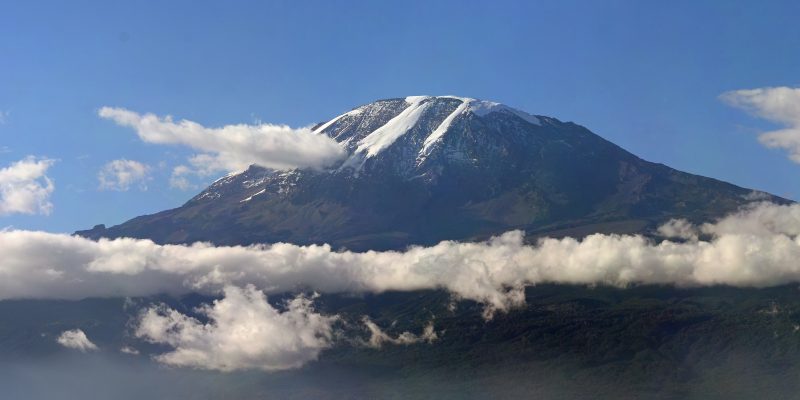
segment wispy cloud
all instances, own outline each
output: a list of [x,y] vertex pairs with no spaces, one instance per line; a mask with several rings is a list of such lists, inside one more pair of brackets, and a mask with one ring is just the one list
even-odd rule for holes
[[47,171],[53,164],[54,160],[29,156],[4,168],[0,168],[0,215],[19,214],[39,214],[48,215],[52,210],[53,206],[49,199],[55,188],[52,180],[46,175]]
[[800,88],[782,87],[763,88],[731,91],[722,94],[720,98],[727,104],[747,111],[757,116],[785,126],[781,129],[763,133],[759,135],[760,142],[769,148],[780,148],[787,151],[791,160],[800,164]]
[[131,186],[135,185],[141,190],[147,190],[147,182],[150,178],[150,174],[151,168],[147,165],[136,161],[124,159],[119,159],[107,162],[98,173],[97,177],[99,182],[98,190],[106,190],[125,191],[129,190]]
[[186,177],[194,174],[192,169],[185,165],[179,165],[174,167],[169,180],[170,187],[186,191],[184,190],[195,189],[199,186],[193,183]]
[[370,347],[375,348],[381,348],[384,344],[403,345],[409,345],[419,343],[432,343],[439,339],[432,322],[427,323],[419,335],[407,331],[393,337],[385,332],[367,316],[364,316],[361,321],[370,333],[370,337],[365,344]]
[[292,128],[285,125],[260,124],[256,125],[239,124],[213,128],[209,128],[188,120],[174,121],[171,116],[161,117],[150,113],[140,114],[123,108],[103,107],[98,112],[99,117],[114,121],[117,124],[135,129],[140,139],[148,143],[185,146],[199,152],[188,160],[190,167],[176,173],[174,186],[185,186],[186,176],[192,174],[203,176],[242,170],[253,164],[275,169],[312,168],[321,168],[331,164],[345,155],[342,147],[334,140],[326,136],[313,133],[310,128]]
[[140,354],[139,350],[129,346],[124,346],[120,348],[120,352],[124,354],[133,355],[138,355]]
[[5,124],[7,122],[10,115],[10,112],[6,110],[0,110],[0,125],[3,124]]

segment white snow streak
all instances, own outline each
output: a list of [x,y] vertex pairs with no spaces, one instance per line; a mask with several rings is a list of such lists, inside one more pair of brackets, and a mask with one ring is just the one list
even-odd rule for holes
[[261,190],[250,196],[240,201],[240,203],[250,201],[254,197],[264,193],[267,190],[265,189],[261,189]]
[[354,116],[359,114],[363,111],[360,107],[350,111],[346,113],[340,115],[334,118],[313,130],[313,133],[321,133],[323,132],[332,125],[341,119],[346,116]]
[[419,154],[423,159],[428,156],[433,145],[440,140],[449,129],[455,118],[463,113],[468,109],[471,99],[462,99],[462,103],[447,117],[443,121],[425,140],[422,149]]
[[470,104],[469,110],[479,116],[484,116],[493,112],[509,112],[521,118],[526,121],[536,125],[541,125],[541,123],[537,117],[528,113],[507,106],[500,103],[487,101],[473,100]]
[[414,127],[421,116],[431,103],[427,101],[430,97],[424,96],[411,96],[405,100],[412,104],[385,124],[368,135],[358,142],[356,153],[365,153],[367,158],[374,157],[395,142],[395,141]]

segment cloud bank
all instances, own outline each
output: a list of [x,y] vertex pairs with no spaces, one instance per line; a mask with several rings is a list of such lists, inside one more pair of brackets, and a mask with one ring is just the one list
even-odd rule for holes
[[82,330],[78,329],[63,331],[62,334],[57,338],[56,342],[65,347],[81,351],[81,352],[94,351],[99,349],[93,342],[91,342]]
[[667,284],[680,286],[725,285],[761,287],[800,281],[800,205],[777,205],[762,203],[712,224],[683,226],[685,232],[701,232],[711,239],[675,242],[668,240],[657,242],[635,235],[591,235],[581,240],[571,238],[543,239],[532,245],[524,244],[522,232],[513,231],[480,243],[464,243],[445,241],[430,247],[412,247],[405,251],[367,252],[334,251],[327,245],[300,246],[282,243],[270,245],[219,247],[204,243],[189,245],[158,245],[150,241],[127,238],[95,241],[68,235],[16,230],[0,232],[0,254],[5,255],[0,267],[0,299],[21,298],[77,299],[94,296],[145,296],[160,293],[180,294],[189,292],[218,293],[229,285],[243,287],[250,284],[269,293],[314,289],[323,293],[403,291],[444,288],[458,298],[475,300],[492,309],[503,310],[524,303],[524,286],[541,283],[602,284],[622,287],[633,284]]
[[[315,312],[308,297],[299,296],[277,308],[267,302],[267,294],[314,290],[322,293],[404,291],[445,288],[457,299],[470,299],[484,304],[486,315],[525,304],[524,287],[541,283],[600,284],[622,287],[637,284],[664,284],[680,286],[727,285],[756,288],[800,281],[800,206],[757,203],[713,223],[695,225],[683,220],[670,221],[657,231],[666,237],[681,239],[656,241],[635,235],[591,235],[585,238],[543,239],[532,245],[524,242],[522,232],[513,231],[480,243],[443,242],[430,247],[412,247],[405,251],[367,252],[334,251],[328,246],[302,246],[280,243],[274,245],[219,247],[204,243],[189,245],[158,245],[150,241],[129,238],[94,241],[75,236],[26,231],[0,231],[0,299],[25,298],[76,299],[95,296],[146,296],[161,293],[183,294],[191,291],[224,296],[220,299],[199,309],[203,322],[162,305],[143,309],[135,324],[135,336],[149,342],[168,345],[172,350],[156,356],[156,360],[167,365],[228,371],[240,369],[279,370],[300,367],[334,344],[336,317]],[[367,318],[361,320],[370,337],[358,343],[372,347],[431,343],[439,337],[431,322],[418,335],[407,331],[392,337]],[[58,342],[85,351],[94,347],[81,331],[67,331]]]
[[147,165],[136,161],[124,159],[119,159],[107,162],[98,173],[97,177],[99,183],[98,190],[128,191],[132,185],[138,185],[140,190],[147,190],[147,182],[151,168]]
[[46,175],[47,171],[53,164],[54,160],[29,156],[4,168],[0,168],[0,216],[12,214],[37,214],[48,215],[52,212],[53,206],[49,199],[55,188],[53,181]]
[[345,151],[336,141],[326,136],[313,133],[310,128],[292,128],[285,125],[260,124],[256,125],[237,124],[224,126],[219,128],[209,128],[188,120],[174,121],[171,116],[160,117],[150,113],[140,114],[123,108],[103,107],[97,113],[102,118],[111,120],[117,124],[135,129],[140,139],[147,143],[186,146],[199,152],[188,160],[192,168],[181,166],[174,173],[174,186],[179,186],[186,183],[185,175],[192,173],[203,177],[221,172],[232,172],[246,169],[249,165],[254,164],[273,169],[318,168],[326,167],[345,156]]
[[785,129],[762,133],[759,137],[760,142],[769,148],[780,148],[787,151],[791,160],[800,164],[800,88],[780,87],[763,88],[731,91],[723,94],[719,97],[729,105],[745,110],[757,116],[785,126]]

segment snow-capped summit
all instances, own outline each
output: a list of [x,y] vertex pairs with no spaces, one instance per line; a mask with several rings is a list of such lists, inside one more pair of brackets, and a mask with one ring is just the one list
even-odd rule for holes
[[361,168],[366,159],[374,157],[388,149],[404,136],[415,136],[404,141],[405,145],[411,144],[417,151],[417,159],[423,161],[431,152],[437,143],[443,142],[444,137],[454,124],[471,117],[481,118],[493,113],[501,113],[518,118],[522,121],[537,125],[541,124],[538,117],[499,103],[454,96],[409,96],[403,99],[387,99],[364,105],[334,118],[318,126],[314,131],[332,136],[352,153],[350,158],[342,165],[346,167]]
[[[313,132],[327,135],[338,141],[349,152],[349,157],[336,166],[336,170],[359,174],[373,169],[377,166],[390,167],[397,173],[407,176],[424,174],[426,161],[436,152],[449,161],[475,160],[478,155],[464,143],[458,144],[460,135],[448,135],[452,131],[460,132],[464,126],[477,125],[485,126],[472,132],[492,133],[491,126],[499,122],[519,125],[515,130],[525,129],[526,125],[542,126],[543,118],[494,102],[455,96],[410,96],[403,98],[381,100],[358,107],[317,126]],[[376,158],[383,160],[370,160]]]
[[150,216],[138,217],[119,226],[80,232],[91,237],[143,236],[165,244],[209,241],[221,244],[244,244],[283,241],[298,243],[325,243],[353,249],[401,248],[410,244],[429,244],[448,239],[480,239],[517,228],[532,234],[586,234],[594,232],[641,233],[673,217],[701,221],[727,214],[746,202],[751,191],[708,178],[688,174],[641,159],[576,124],[530,114],[498,103],[454,96],[411,96],[377,101],[353,109],[317,126],[313,132],[332,137],[346,150],[347,157],[325,170],[272,171],[255,165],[242,173],[221,178],[181,207]]

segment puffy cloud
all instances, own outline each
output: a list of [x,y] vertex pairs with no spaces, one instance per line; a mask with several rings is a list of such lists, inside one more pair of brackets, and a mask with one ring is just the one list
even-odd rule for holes
[[47,170],[53,165],[54,160],[33,157],[29,156],[4,168],[0,168],[0,215],[17,214],[39,214],[48,215],[52,210],[53,206],[49,199],[55,188],[53,182],[46,174]]
[[156,356],[157,361],[170,365],[227,371],[242,369],[259,369],[270,371],[297,368],[309,361],[315,360],[321,351],[331,346],[333,335],[333,324],[336,318],[315,313],[308,298],[300,296],[288,302],[285,311],[278,310],[268,303],[266,296],[250,284],[242,289],[231,286],[224,287],[224,298],[198,310],[210,320],[206,324],[164,306],[149,308],[141,315],[135,335],[154,343],[166,344],[173,347],[172,351]]
[[82,352],[93,351],[98,350],[98,347],[90,341],[83,331],[79,329],[75,329],[62,332],[62,334],[57,338],[57,342],[61,345],[65,347],[78,350]]
[[151,241],[126,238],[94,241],[78,237],[40,232],[12,230],[0,232],[0,253],[4,254],[4,262],[0,264],[0,299],[15,298],[56,298],[75,299],[91,296],[138,296],[166,293],[178,294],[193,291],[215,293],[227,284],[244,285],[250,283],[274,293],[309,287],[325,292],[382,292],[388,290],[413,290],[439,287],[446,288],[463,297],[479,300],[502,309],[511,303],[518,304],[523,298],[519,288],[523,281],[512,277],[512,268],[527,268],[529,253],[535,251],[523,245],[521,232],[511,232],[485,243],[467,243],[445,242],[429,248],[417,247],[404,252],[336,252],[326,245],[300,246],[282,243],[271,245],[219,247],[204,243],[190,245],[157,245]]
[[[97,112],[100,117],[111,120],[120,125],[135,129],[140,139],[148,143],[186,146],[200,152],[189,159],[194,174],[206,176],[222,171],[229,172],[246,169],[251,163],[274,169],[319,168],[327,166],[344,157],[345,151],[336,141],[324,135],[314,134],[310,128],[292,128],[285,125],[262,124],[254,125],[239,124],[225,126],[218,128],[209,128],[188,120],[173,121],[170,116],[160,117],[150,113],[141,114],[121,108],[103,107]],[[173,186],[183,186],[189,169],[175,172]]]
[[788,151],[790,159],[800,164],[800,88],[780,87],[763,88],[731,91],[724,93],[720,97],[723,101],[732,106],[743,109],[755,115],[785,126],[784,129],[763,133],[759,137],[760,142],[769,148],[781,148]]
[[404,291],[439,288],[448,290],[458,298],[475,300],[486,305],[488,313],[524,304],[524,286],[541,283],[602,284],[624,287],[633,284],[667,284],[689,286],[721,284],[760,287],[800,281],[800,206],[764,204],[754,206],[712,224],[686,228],[700,230],[710,236],[709,240],[669,241],[655,242],[639,235],[591,235],[581,240],[570,238],[540,240],[532,246],[524,242],[522,232],[513,231],[480,243],[443,242],[430,247],[412,247],[405,251],[367,252],[334,251],[327,245],[300,246],[282,243],[269,245],[218,247],[205,243],[189,245],[157,245],[151,241],[126,238],[94,241],[78,237],[40,232],[11,230],[0,232],[0,298],[52,298],[77,299],[92,296],[141,296],[163,293],[179,294],[188,292],[217,293],[228,285],[242,286],[250,284],[271,294],[310,288],[324,293]]
[[124,159],[119,159],[107,162],[98,173],[99,189],[104,190],[127,191],[133,185],[138,184],[139,190],[147,190],[146,182],[147,182],[151,168],[147,165],[136,161]]
[[660,235],[666,238],[675,238],[689,240],[696,240],[698,237],[698,229],[686,219],[673,219],[658,227],[657,232]]
[[393,337],[386,333],[375,323],[365,316],[362,321],[370,333],[370,337],[366,343],[367,347],[380,348],[383,344],[408,345],[425,342],[426,343],[432,343],[438,339],[438,335],[434,328],[433,321],[427,324],[420,335],[416,335],[410,332],[406,331],[395,337]]
[[763,202],[761,203],[752,203],[742,209],[715,222],[703,224],[700,228],[704,233],[717,236],[734,235],[751,235],[761,237],[781,236],[794,237],[800,234],[800,205],[791,205],[779,206]]

